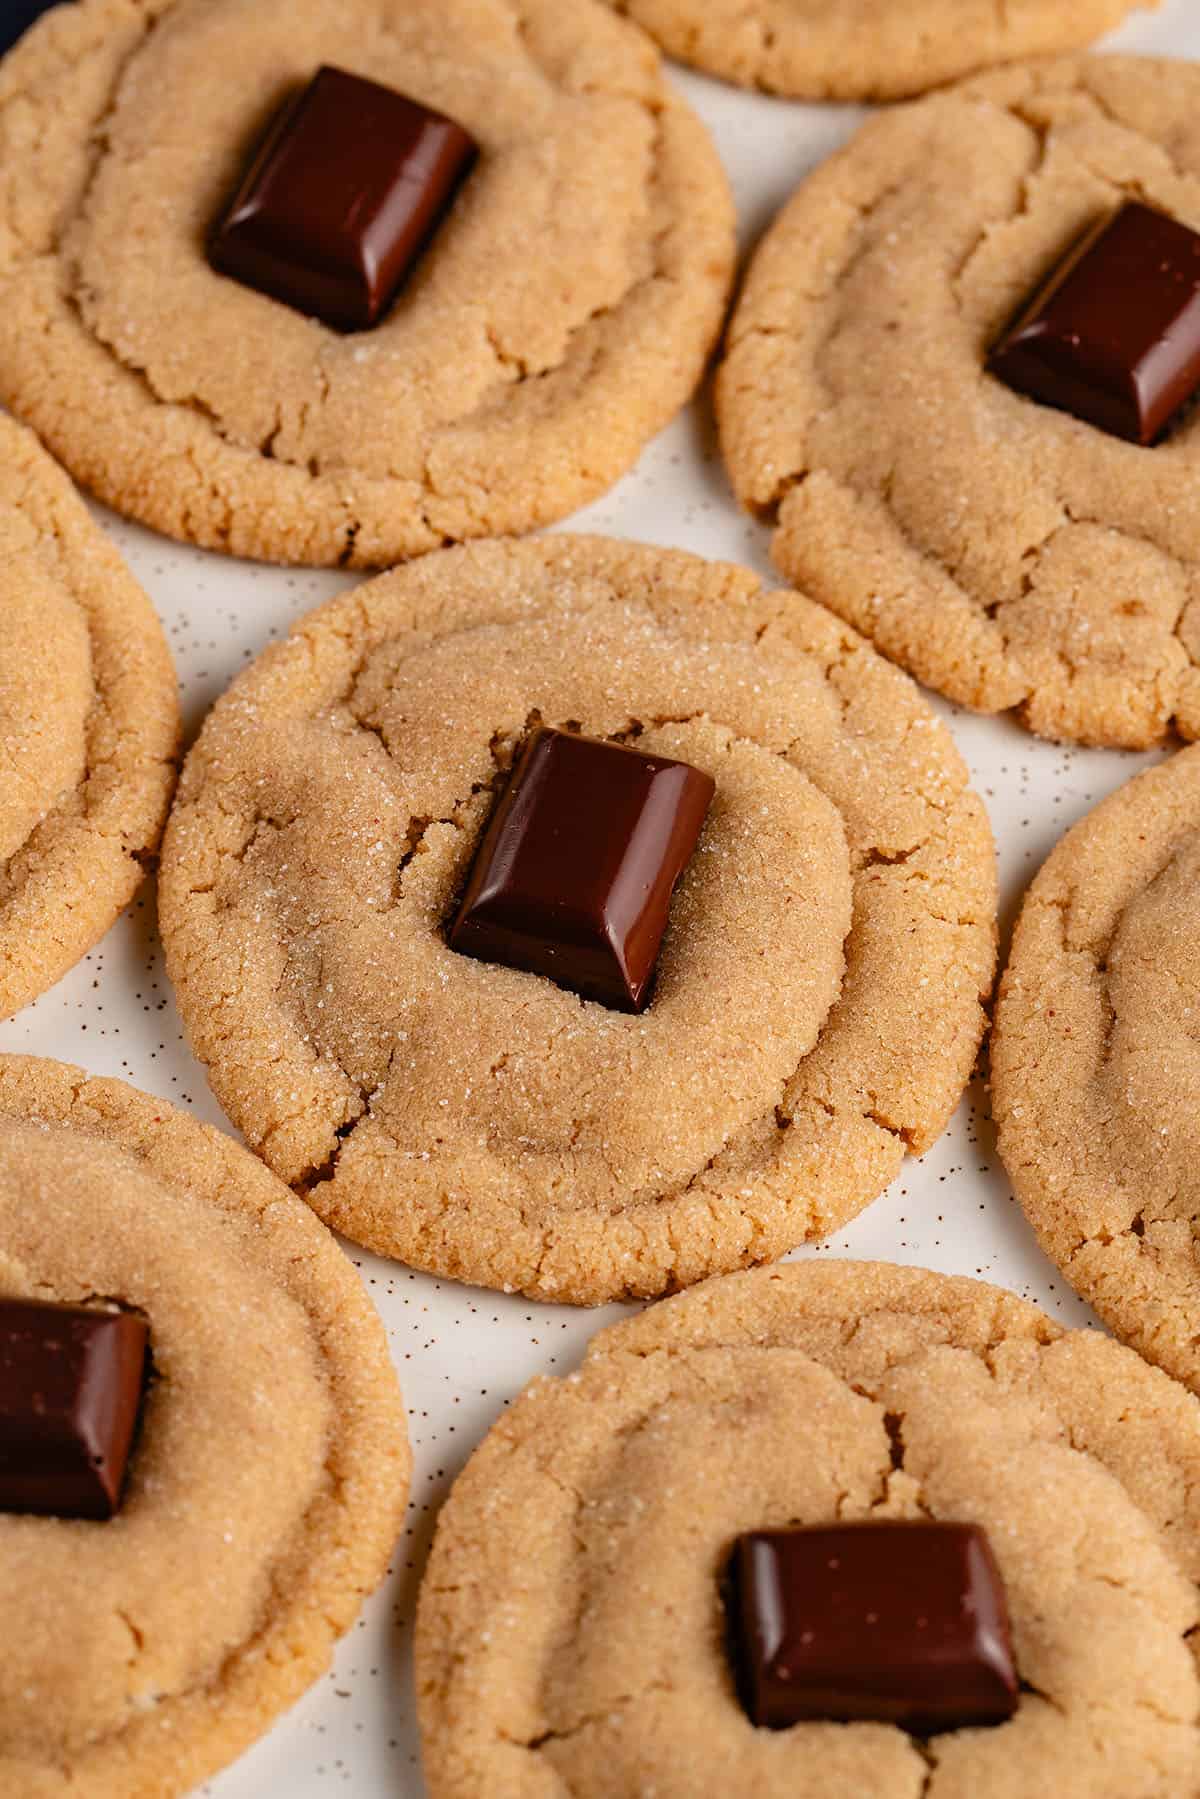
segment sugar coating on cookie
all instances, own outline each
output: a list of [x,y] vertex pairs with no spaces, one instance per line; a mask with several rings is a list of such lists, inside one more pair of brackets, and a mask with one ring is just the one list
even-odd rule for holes
[[[377,566],[463,538],[534,527],[581,504],[611,484],[692,393],[721,324],[733,263],[733,216],[727,184],[706,131],[666,85],[653,44],[594,0],[291,0],[79,0],[38,24],[0,68],[0,398],[36,426],[80,481],[119,509],[169,534],[237,555],[294,563]],[[277,107],[327,62],[454,117],[481,144],[481,159],[387,318],[371,331],[342,335],[212,270],[205,243]]]
[[182,1795],[238,1754],[327,1667],[332,1646],[382,1576],[402,1518],[411,1467],[402,1410],[383,1332],[352,1268],[310,1212],[232,1140],[117,1082],[34,1058],[0,1057],[0,1286],[6,1294],[77,1304],[122,1303],[148,1322],[152,1368],[120,1513],[108,1524],[0,1512],[0,1577],[7,1635],[0,1673],[0,1792],[27,1799]]
[[1196,1220],[1200,1210],[1200,1068],[1196,1056],[1200,1008],[1200,939],[1195,920],[1200,857],[1200,748],[1192,748],[1130,781],[1068,833],[1037,876],[1024,902],[999,1000],[991,1052],[998,1148],[1018,1196],[1048,1253],[1118,1335],[1182,1381],[1200,1390],[1200,1309],[1196,1288]]
[[[336,1228],[369,1247],[455,1278],[579,1302],[651,1293],[778,1254],[849,1219],[940,1133],[974,1065],[994,956],[994,863],[987,821],[955,749],[911,683],[823,609],[793,593],[767,593],[747,571],[645,546],[560,537],[472,546],[428,557],[318,609],[243,675],[216,706],[188,762],[165,846],[160,894],[163,940],[187,1030],[221,1101],[256,1150]],[[454,954],[445,939],[484,826],[521,743],[538,723],[626,743],[710,773],[718,788],[697,848],[676,890],[649,1011],[635,1018],[583,1000],[543,977]]]
[[30,432],[0,417],[0,1018],[14,1012],[56,982],[98,941],[142,882],[145,860],[157,847],[174,781],[179,722],[174,669],[162,629],[151,605],[61,473]]
[[[1200,1788],[1200,1680],[1189,1638],[1200,1618],[1200,1410],[1193,1395],[1098,1332],[1063,1332],[1035,1308],[982,1283],[880,1265],[829,1262],[737,1275],[708,1284],[599,1334],[578,1374],[534,1382],[478,1448],[444,1507],[418,1605],[417,1670],[425,1771],[432,1799],[633,1799],[720,1799],[734,1791],[769,1799],[999,1798],[1040,1789],[1094,1799],[1177,1799]],[[725,1642],[722,1580],[734,1540],[746,1530],[867,1519],[933,1518],[983,1527],[1005,1583],[1023,1692],[1011,1723],[915,1739],[889,1724],[820,1722],[757,1731],[739,1705]]]
[[999,6],[993,0],[806,0],[610,0],[617,10],[643,25],[673,57],[743,86],[808,99],[890,100],[913,95],[993,64],[1083,47],[1150,0],[1007,0]]
[[1200,146],[1192,126],[1200,100],[1200,71],[1190,64],[1100,56],[1041,63],[997,73],[876,119],[803,185],[769,233],[753,263],[717,386],[724,451],[740,500],[775,525],[772,555],[783,572],[869,635],[881,650],[948,697],[985,713],[1014,708],[1030,730],[1052,738],[1135,748],[1160,741],[1172,723],[1188,738],[1200,734],[1200,511],[1194,501],[1200,456],[1200,419],[1192,409],[1153,447],[1135,446],[1012,391],[986,370],[987,351],[1082,234],[1132,194],[1194,229],[1200,226]]

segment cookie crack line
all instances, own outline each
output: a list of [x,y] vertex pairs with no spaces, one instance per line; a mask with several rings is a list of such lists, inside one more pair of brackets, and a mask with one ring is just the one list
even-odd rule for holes
[[[548,1745],[568,1741],[601,1723],[615,1712],[627,1711],[656,1695],[672,1696],[677,1690],[669,1680],[658,1677],[647,1681],[634,1692],[616,1695],[600,1709],[533,1733],[527,1737],[515,1736],[497,1724],[496,1738],[536,1753]],[[545,1458],[538,1458],[537,1472],[570,1501],[573,1509],[569,1527],[582,1554],[583,1547],[579,1532],[580,1516],[589,1502],[580,1488],[564,1480]],[[673,1389],[658,1405],[638,1415],[619,1427],[614,1434],[616,1445],[627,1446],[653,1426],[659,1413],[679,1397],[679,1393]],[[581,1593],[567,1641],[579,1637],[586,1596]],[[690,1371],[705,1390],[712,1392],[701,1368]]]
[[[110,129],[119,104],[118,90],[124,77],[124,65],[117,73],[104,105],[91,127],[89,134],[94,146],[93,158],[81,192],[81,204],[85,205],[99,163],[110,146]],[[32,251],[27,260],[52,262],[58,257],[76,214],[60,216],[44,250]],[[158,31],[166,14],[160,13],[143,20],[143,37],[136,48],[140,52]],[[0,116],[12,109],[26,113],[30,110],[27,95],[19,89],[13,96],[0,103]],[[5,222],[17,237],[21,237],[19,225],[10,214]],[[131,0],[136,11],[144,12],[145,0]]]
[[[802,463],[799,467],[777,471],[769,493],[761,498],[745,502],[756,517],[769,526],[776,524],[782,503],[794,488],[801,485],[814,470]],[[727,355],[736,351],[751,339],[794,338],[796,334],[793,324],[773,325],[755,323],[739,326],[740,304],[735,310],[728,329]],[[884,186],[867,205],[855,208],[861,232],[877,214],[905,188],[907,176]],[[840,265],[836,272],[836,285],[840,285],[873,250],[873,244],[863,243],[845,265]],[[836,329],[836,324],[830,326],[813,353],[814,370]],[[830,298],[833,287],[826,285],[814,293],[804,293],[803,297],[815,303],[822,303]],[[822,377],[827,406],[839,396],[830,388],[827,378]]]
[[133,1653],[130,1658],[130,1666],[134,1664],[146,1647],[146,1639],[144,1633],[127,1610],[119,1607],[115,1615],[128,1632],[133,1646]]
[[[217,1693],[228,1681],[231,1668],[261,1653],[260,1645],[272,1635],[273,1625],[267,1622],[254,1629],[227,1651],[216,1668],[206,1677],[176,1688],[139,1698],[138,1709],[188,1701],[202,1695]],[[129,1636],[133,1651],[127,1661],[130,1669],[142,1658],[147,1646],[145,1634],[127,1610],[117,1607],[113,1615]],[[88,1755],[117,1742],[126,1734],[135,1713],[131,1711],[131,1716],[90,1738],[86,1746]],[[300,1519],[297,1536],[301,1540],[309,1536],[312,1512],[322,1508],[327,1495],[321,1495],[313,1508]],[[327,1458],[323,1465],[336,1498],[346,1489],[346,1482],[334,1473]],[[326,1616],[324,1622],[333,1640],[342,1634],[342,1627],[335,1618]],[[270,1571],[270,1585],[274,1592],[278,1576],[278,1566]],[[61,1769],[69,1782],[74,1778],[71,1763]],[[367,1596],[364,1589],[357,1596],[359,1602]],[[301,1652],[295,1651],[295,1659],[299,1660]]]
[[948,278],[948,286],[961,311],[963,286],[969,269],[980,249],[996,229],[1014,225],[1029,215],[1033,203],[1035,186],[1045,171],[1053,127],[1023,110],[1020,102],[1014,102],[1010,108],[1011,115],[1025,125],[1034,137],[1034,157],[1022,178],[1019,204],[1009,216],[1001,220],[989,219],[981,224],[974,239]]
[[[1076,63],[1077,77],[1093,109],[1117,129],[1140,136],[1138,128],[1116,110],[1106,98],[1102,90],[1093,84],[1091,64],[1085,57]],[[1200,175],[1194,170],[1185,170],[1172,156],[1168,145],[1155,139],[1147,140],[1165,165],[1172,178],[1182,186],[1196,186],[1200,192]]]
[[535,1753],[549,1745],[568,1742],[610,1719],[614,1714],[626,1712],[656,1696],[673,1697],[678,1691],[671,1682],[660,1677],[649,1681],[635,1693],[615,1695],[598,1711],[585,1715],[568,1725],[547,1729],[529,1738],[514,1736],[497,1727],[497,1739]]
[[[995,634],[1003,654],[1010,683],[1024,683],[999,710],[1019,712],[1037,692],[1036,685],[1021,669],[1009,649],[1009,639],[1005,637],[995,619],[1005,602],[983,600],[961,585],[952,569],[944,566],[898,514],[889,510],[889,521],[904,547],[934,576],[945,575],[974,612]],[[773,532],[771,549],[778,566],[786,570],[783,558],[776,556],[776,544],[786,531],[782,515],[789,499],[811,479],[824,474],[857,503],[865,497],[860,491],[823,470],[809,466],[780,476],[776,493],[767,501],[754,504],[751,508],[768,530]],[[883,484],[881,499],[886,506],[895,477],[894,469]],[[975,710],[970,700],[964,699],[962,703]],[[1060,523],[1052,537],[1064,527]]]

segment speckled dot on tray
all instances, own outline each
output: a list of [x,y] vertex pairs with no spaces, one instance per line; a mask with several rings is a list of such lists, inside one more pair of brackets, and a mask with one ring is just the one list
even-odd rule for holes
[[[423,1799],[411,1684],[410,1619],[437,1508],[472,1447],[533,1374],[573,1368],[592,1333],[622,1314],[617,1309],[581,1314],[454,1286],[354,1252],[354,1259],[384,1317],[404,1386],[416,1464],[410,1513],[387,1583],[344,1642],[330,1675],[243,1762],[202,1790],[213,1799]],[[996,1159],[984,1092],[972,1086],[946,1135],[847,1231],[812,1253],[883,1258],[985,1277],[1039,1302],[1064,1325],[1079,1324],[1088,1314],[1038,1250]],[[58,1056],[128,1079],[218,1124],[222,1118],[183,1042],[155,935],[153,891],[147,886],[122,922],[67,980],[0,1029],[0,1047]],[[341,576],[272,571],[191,552],[107,519],[137,576],[159,605],[180,670],[186,727],[193,735],[206,708],[248,660],[317,602],[351,584]],[[940,704],[986,801],[998,839],[1006,927],[1021,891],[1065,829],[1150,759],[1138,756],[1068,750],[1036,742],[1014,726],[960,714]],[[737,512],[716,455],[707,403],[701,401],[649,450],[637,472],[572,526],[676,545],[768,572],[766,531]],[[862,113],[773,102],[677,73],[675,77],[712,127],[736,188],[745,242],[756,237],[808,167],[847,137]],[[1200,25],[1191,0],[1167,0],[1161,12],[1123,30],[1116,41],[1130,48],[1200,56]]]

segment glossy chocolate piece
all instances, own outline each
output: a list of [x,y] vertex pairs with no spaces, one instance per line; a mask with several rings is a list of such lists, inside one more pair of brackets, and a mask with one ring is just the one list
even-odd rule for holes
[[1018,1692],[1004,1591],[986,1536],[976,1526],[887,1520],[842,1526],[755,1532],[737,1539],[730,1571],[731,1626],[743,1702],[754,1724],[777,1729],[812,1720],[889,1722],[920,1735],[1003,1722],[1015,1713]]
[[142,1319],[131,1314],[0,1298],[0,1510],[47,1514],[68,1518],[107,1519],[116,1513],[143,1392],[148,1330]]
[[31,25],[55,4],[57,0],[0,0],[0,55],[10,49]]
[[716,787],[711,778],[690,765],[580,736],[542,729],[527,741],[481,843],[448,941],[460,953],[533,972],[616,1009],[639,1013],[646,1006],[675,884],[693,852]]
[[369,329],[383,316],[470,169],[478,149],[472,138],[454,121],[372,81],[326,66],[279,114],[210,242],[210,260],[216,270],[345,332]]
[[1128,203],[1085,236],[990,353],[989,368],[1012,389],[1142,446],[1152,444],[1200,385],[1200,234],[1141,203]]

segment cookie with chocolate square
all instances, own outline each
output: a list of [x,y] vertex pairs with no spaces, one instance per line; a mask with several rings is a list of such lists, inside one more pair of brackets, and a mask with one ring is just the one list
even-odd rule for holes
[[1177,1799],[1200,1790],[1200,1681],[1191,1643],[1200,1617],[1200,1401],[1162,1372],[1094,1330],[1064,1331],[1034,1307],[992,1286],[907,1268],[822,1260],[716,1279],[598,1334],[577,1374],[535,1381],[499,1420],[458,1479],[442,1511],[418,1606],[417,1663],[425,1774],[432,1799],[542,1798],[845,1799],[1059,1792],[1100,1799]]
[[1025,895],[1000,993],[991,1048],[992,1093],[998,1148],[1016,1193],[1043,1247],[1113,1331],[1178,1379],[1200,1392],[1200,1310],[1196,1282],[1197,1231],[1200,1218],[1200,1066],[1196,1054],[1200,1007],[1200,935],[1195,918],[1200,868],[1200,747],[1191,747],[1135,777],[1083,818],[1056,847]]
[[1055,739],[1132,748],[1158,743],[1173,725],[1185,738],[1200,736],[1200,513],[1191,500],[1200,466],[1200,145],[1191,126],[1200,102],[1200,69],[1185,63],[1108,56],[1032,63],[967,83],[876,119],[802,186],[760,245],[734,320],[717,388],[724,452],[739,498],[772,526],[776,566],[871,637],[879,649],[952,700],[987,714],[1012,710],[1031,731]]
[[0,398],[39,430],[79,480],[119,510],[171,535],[235,555],[288,563],[379,567],[462,538],[533,529],[610,487],[693,392],[722,323],[735,257],[731,198],[707,132],[667,84],[653,43],[597,0],[136,0],[77,0],[34,26],[0,68]]
[[610,0],[617,10],[644,26],[673,57],[744,87],[813,100],[891,100],[920,93],[993,64],[1082,47],[1151,0],[1027,0],[997,6],[992,0],[807,0]]
[[60,470],[30,432],[0,416],[0,1018],[16,1011],[54,984],[97,943],[132,897],[159,842],[174,781],[180,727],[174,666],[154,608]]
[[778,1254],[851,1218],[940,1133],[973,1068],[994,957],[994,867],[987,819],[951,741],[910,682],[823,609],[792,592],[767,592],[750,572],[643,545],[557,536],[463,547],[426,557],[321,607],[247,670],[212,711],[188,762],[164,850],[159,910],[168,963],[188,1033],[222,1103],[256,1150],[339,1231],[378,1251],[450,1277],[582,1304],[662,1290]]
[[404,1418],[383,1330],[352,1267],[313,1215],[233,1140],[122,1084],[49,1061],[0,1056],[0,1583],[7,1634],[0,1666],[0,1792],[26,1799],[125,1799],[135,1793],[170,1799],[191,1791],[255,1740],[327,1667],[333,1645],[382,1577],[403,1516],[410,1469]]

